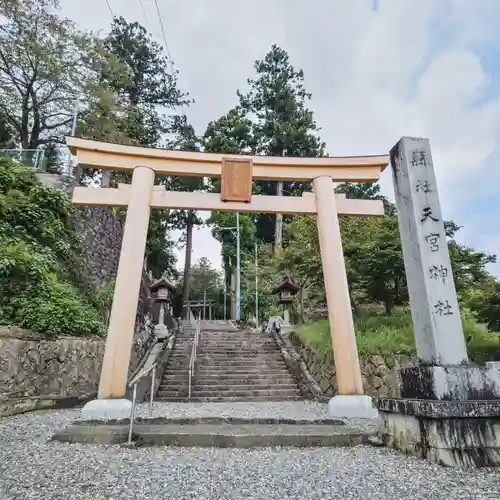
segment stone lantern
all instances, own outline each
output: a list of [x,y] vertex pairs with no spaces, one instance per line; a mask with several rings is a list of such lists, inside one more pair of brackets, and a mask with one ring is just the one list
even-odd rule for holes
[[156,318],[155,333],[158,339],[162,339],[168,337],[169,333],[166,323],[166,313],[168,312],[171,298],[171,292],[176,288],[168,279],[164,273],[161,278],[157,280],[151,285],[150,290],[154,297],[155,305],[154,303],[154,308],[157,312]]
[[274,289],[272,293],[278,295],[278,302],[283,305],[284,311],[284,327],[290,326],[290,305],[294,302],[296,293],[301,289],[296,285],[291,277],[286,276],[280,284]]

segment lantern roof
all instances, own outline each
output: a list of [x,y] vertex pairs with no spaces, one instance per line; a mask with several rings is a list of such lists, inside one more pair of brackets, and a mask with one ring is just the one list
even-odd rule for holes
[[171,291],[172,291],[176,288],[175,287],[171,281],[167,278],[166,273],[164,273],[158,280],[154,281],[150,288],[151,292],[155,292],[160,288],[166,288]]
[[295,282],[292,277],[288,276],[285,276],[283,280],[272,292],[273,294],[277,294],[283,291],[287,290],[294,294],[298,292],[300,288]]

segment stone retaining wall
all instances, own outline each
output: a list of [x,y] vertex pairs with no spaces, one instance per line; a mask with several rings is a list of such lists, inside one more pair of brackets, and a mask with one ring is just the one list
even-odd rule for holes
[[[399,397],[400,385],[399,369],[417,365],[417,359],[406,355],[373,355],[360,358],[361,369],[365,394],[374,397]],[[337,394],[337,384],[335,372],[335,366],[331,357],[316,352],[300,343],[299,339],[292,333],[290,339],[307,366],[310,373],[326,396],[331,397]]]
[[3,395],[22,396],[54,395],[63,396],[71,396],[88,394],[96,391],[98,384],[104,351],[105,341],[99,338],[75,338],[69,337],[50,340],[30,338],[23,338],[21,333],[13,333],[0,326],[0,391]]
[[[59,398],[78,397],[97,392],[106,340],[99,338],[60,338],[52,340],[42,339],[20,329],[11,329],[0,326],[0,415],[10,414],[43,406],[36,398],[51,396]],[[82,242],[78,257],[83,263],[87,280],[98,288],[116,277],[120,254],[123,231],[122,224],[113,208],[80,207],[73,222]],[[150,279],[144,269],[141,283],[129,373],[133,371],[150,347],[154,339],[151,311]],[[41,173],[38,177],[41,182],[64,189],[71,195],[75,182],[72,177]],[[82,283],[83,289],[87,283]]]

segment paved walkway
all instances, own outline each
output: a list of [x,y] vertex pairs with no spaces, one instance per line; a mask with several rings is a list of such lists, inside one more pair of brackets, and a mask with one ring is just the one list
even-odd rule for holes
[[[79,410],[37,412],[0,420],[0,499],[80,500],[179,499],[222,500],[226,499],[257,500],[289,499],[396,500],[402,499],[493,500],[500,498],[500,473],[496,470],[484,470],[468,473],[431,465],[423,461],[407,458],[383,448],[366,447],[327,449],[278,449],[252,450],[217,449],[146,448],[129,450],[116,446],[104,447],[56,443],[48,440],[53,432],[78,418]],[[190,416],[255,416],[279,417],[288,412],[287,418],[315,418],[328,417],[325,405],[302,403],[238,404],[164,404],[155,406],[155,416],[185,417]],[[357,422],[361,426],[372,426],[373,422]],[[139,411],[145,415],[148,409],[142,405]]]

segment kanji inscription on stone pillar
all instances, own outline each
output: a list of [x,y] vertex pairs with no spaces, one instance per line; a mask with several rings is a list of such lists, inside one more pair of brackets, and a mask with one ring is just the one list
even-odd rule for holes
[[422,138],[403,137],[391,151],[391,162],[401,237],[417,351],[421,363],[429,365],[459,365],[468,361],[464,335],[440,205],[437,188],[433,162],[428,139]]
[[250,203],[252,196],[252,176],[253,166],[251,160],[240,159],[224,158],[222,162],[221,177],[221,200],[225,202],[237,202]]

